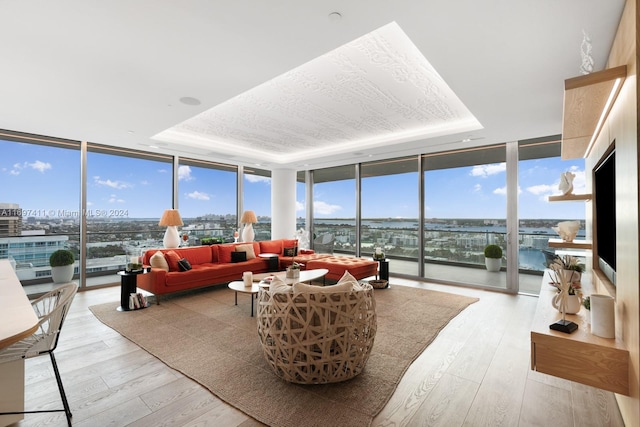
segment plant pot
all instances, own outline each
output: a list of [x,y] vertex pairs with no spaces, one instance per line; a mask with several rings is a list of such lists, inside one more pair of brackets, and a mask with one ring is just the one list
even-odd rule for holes
[[286,270],[286,278],[292,279],[296,279],[299,278],[300,274],[300,269],[293,269],[289,267]]
[[[574,314],[578,313],[581,307],[582,303],[582,298],[578,295],[568,295],[567,301],[567,305],[565,314]],[[560,292],[553,297],[552,302],[553,307],[560,311],[559,302]]]
[[500,271],[502,260],[501,258],[485,258],[485,265],[487,270],[491,272],[496,272]]
[[51,267],[51,272],[52,278],[54,283],[58,284],[63,283],[67,283],[71,281],[73,277],[74,271],[74,263],[69,265],[63,266]]

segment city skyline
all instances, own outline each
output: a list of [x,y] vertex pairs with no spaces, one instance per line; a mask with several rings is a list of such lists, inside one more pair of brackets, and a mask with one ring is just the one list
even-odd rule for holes
[[[1,203],[16,203],[27,212],[42,213],[79,211],[79,190],[80,160],[79,151],[41,145],[0,141],[3,156],[0,165],[3,187]],[[171,205],[171,163],[91,152],[87,156],[87,211],[94,219],[103,216],[117,218],[156,218]],[[498,219],[506,217],[506,168],[504,163],[489,164],[430,171],[425,174],[425,218],[483,218]],[[545,200],[549,194],[559,194],[558,185],[560,174],[567,171],[575,172],[574,193],[584,192],[585,180],[583,159],[564,161],[557,158],[520,161],[518,192],[520,219],[543,218],[584,219],[585,205],[576,203],[550,204]],[[236,214],[236,178],[234,172],[181,165],[178,169],[178,204],[182,217],[189,218],[210,215]],[[413,173],[364,178],[362,186],[362,216],[368,218],[415,218],[419,217],[418,200],[418,175]],[[318,183],[314,188],[314,217],[319,218],[347,218],[355,216],[355,180]],[[271,217],[270,178],[244,174],[244,208],[254,210],[258,216]],[[297,217],[304,217],[304,186],[298,182],[296,199]],[[43,217],[47,215],[24,215]]]

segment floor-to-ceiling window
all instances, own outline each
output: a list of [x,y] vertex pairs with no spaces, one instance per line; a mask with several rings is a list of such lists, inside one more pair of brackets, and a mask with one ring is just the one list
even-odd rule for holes
[[390,261],[390,272],[418,276],[419,232],[419,176],[418,155],[406,158],[390,159],[363,163],[360,168],[361,182],[361,208],[360,253],[364,256],[371,256],[378,247]]
[[260,169],[253,167],[244,167],[243,195],[243,210],[253,210],[257,217],[258,222],[253,225],[256,241],[263,241],[271,239],[271,171]]
[[333,251],[345,254],[356,254],[356,228],[355,224],[356,214],[356,198],[355,165],[342,166],[317,170],[313,174],[313,233],[312,240],[317,239],[315,248],[333,242]]
[[237,225],[237,167],[218,163],[192,159],[180,158],[178,169],[178,209],[185,225],[180,228],[181,235],[187,236],[187,245],[196,245],[234,241],[234,232],[238,230]]
[[0,259],[9,259],[29,295],[49,290],[51,283],[49,257],[56,249],[70,249],[76,258],[76,278],[78,272],[80,219],[82,214],[80,207],[80,184],[78,179],[80,168],[80,142],[1,131],[0,137],[0,184]]
[[[580,237],[584,238],[585,202],[571,203],[548,203],[548,196],[562,193],[558,188],[561,173],[569,172],[575,175],[574,182],[574,194],[585,193],[584,159],[561,160],[561,150],[560,137],[550,138],[520,141],[518,145],[519,219],[519,276],[520,292],[538,294],[542,283],[541,276],[550,258],[556,253],[555,249],[549,248],[548,240],[557,236],[552,227],[562,220],[580,220],[582,224]],[[585,257],[584,251],[576,250],[559,250],[559,254],[568,253]]]
[[[506,251],[506,195],[507,191],[506,166],[506,146],[502,144],[489,147],[423,155],[424,189],[424,244],[424,277],[439,280],[450,280],[456,282],[507,289],[506,275],[487,272],[484,266],[484,248],[489,244],[496,244]],[[492,274],[492,280],[488,281],[482,276]],[[460,266],[454,274],[452,267]]]
[[93,286],[121,281],[116,273],[126,267],[127,256],[140,256],[146,249],[161,247],[164,230],[157,224],[164,210],[172,206],[172,157],[109,147],[89,143],[87,151],[86,182],[86,264],[87,286]]

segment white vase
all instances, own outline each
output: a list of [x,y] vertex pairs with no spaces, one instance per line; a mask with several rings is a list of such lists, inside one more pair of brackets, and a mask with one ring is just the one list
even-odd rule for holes
[[491,272],[496,272],[500,271],[502,260],[501,258],[486,258],[485,256],[485,265],[487,270]]
[[[566,311],[565,314],[577,314],[580,310],[582,302],[582,298],[578,295],[567,295]],[[553,297],[552,302],[553,307],[560,311],[560,292]]]
[[51,267],[51,273],[53,282],[57,284],[66,283],[70,282],[72,280],[74,272],[74,263],[69,265],[63,266]]
[[607,295],[593,294],[589,297],[591,302],[590,308],[591,314],[591,330],[592,334],[605,338],[615,338],[615,300],[611,297]]
[[247,223],[244,228],[242,232],[242,238],[243,242],[253,242],[255,235],[253,228],[251,223]]

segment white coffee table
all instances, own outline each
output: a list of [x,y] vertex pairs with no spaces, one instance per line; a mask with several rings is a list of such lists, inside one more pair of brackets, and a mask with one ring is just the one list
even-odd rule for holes
[[306,282],[320,278],[328,273],[328,269],[313,269],[300,271],[300,277],[295,279],[286,278],[286,272],[266,273],[253,275],[253,282],[251,286],[245,286],[243,281],[233,281],[228,284],[229,288],[235,291],[235,305],[237,305],[237,298],[238,292],[243,293],[250,294],[251,298],[251,317],[254,317],[254,299],[258,292],[261,286],[269,286],[259,282],[268,277],[277,276],[279,277],[288,284],[292,284],[298,282]]

